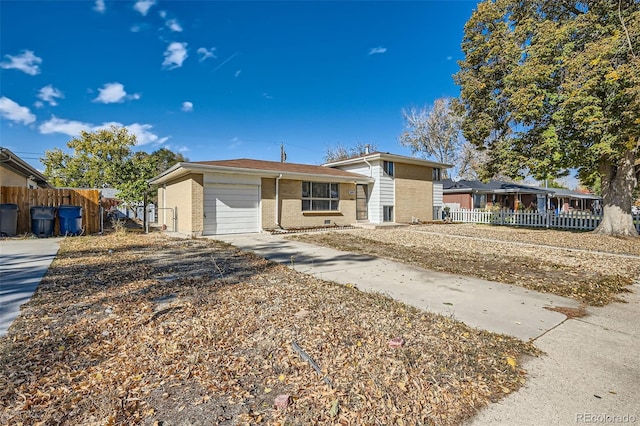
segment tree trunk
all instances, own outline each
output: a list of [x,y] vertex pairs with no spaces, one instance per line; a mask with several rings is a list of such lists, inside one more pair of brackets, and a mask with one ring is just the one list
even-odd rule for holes
[[632,193],[636,186],[637,181],[634,169],[635,150],[630,150],[616,165],[609,162],[603,162],[600,167],[602,187],[603,203],[603,218],[601,223],[594,231],[595,233],[609,235],[638,237],[638,233],[634,225],[631,212],[632,202]]

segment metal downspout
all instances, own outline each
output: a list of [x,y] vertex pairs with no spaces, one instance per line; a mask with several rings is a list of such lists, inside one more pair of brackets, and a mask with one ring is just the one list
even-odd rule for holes
[[372,178],[372,165],[368,162],[366,158],[363,158],[364,162],[369,166],[369,170],[370,174],[369,177]]
[[275,191],[275,225],[278,227],[282,227],[280,226],[279,215],[279,181],[282,177],[282,174],[278,174],[280,175],[276,178]]

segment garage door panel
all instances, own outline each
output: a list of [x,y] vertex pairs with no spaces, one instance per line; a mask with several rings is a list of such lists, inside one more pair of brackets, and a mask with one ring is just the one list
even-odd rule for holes
[[255,185],[206,185],[204,193],[204,210],[205,214],[204,233],[210,235],[255,232],[259,232],[259,187]]

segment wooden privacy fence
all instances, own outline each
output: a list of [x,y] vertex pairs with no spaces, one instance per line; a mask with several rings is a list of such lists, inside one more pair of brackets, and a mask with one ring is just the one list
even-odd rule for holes
[[[17,230],[18,235],[31,232],[31,225],[30,208],[36,206],[58,207],[64,205],[80,206],[82,210],[82,225],[85,234],[96,233],[100,231],[100,191],[95,189],[31,189],[24,187],[17,187],[1,186],[0,191],[0,203],[9,203],[18,205]],[[55,219],[54,235],[59,235],[59,221]]]
[[[494,211],[459,209],[449,209],[449,217],[452,222],[475,223],[498,225],[530,227],[539,227],[559,229],[586,230],[594,230],[600,223],[602,219],[602,215],[588,212],[563,212],[557,213],[554,211],[540,212],[534,211],[522,211],[504,210]],[[640,215],[634,214],[633,219],[636,229],[640,234]]]

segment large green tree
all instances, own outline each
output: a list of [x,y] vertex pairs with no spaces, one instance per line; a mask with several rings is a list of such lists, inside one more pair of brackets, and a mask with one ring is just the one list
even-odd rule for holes
[[58,187],[93,188],[113,187],[119,190],[119,198],[129,203],[142,201],[145,193],[149,189],[147,181],[178,162],[187,161],[181,154],[176,154],[164,147],[149,154],[143,151],[133,152],[136,142],[136,137],[128,132],[126,128],[113,126],[108,129],[103,129],[92,132],[82,131],[79,136],[69,141],[67,145],[72,151],[67,153],[58,148],[46,151],[44,156],[41,160],[45,167],[45,175],[51,184]]
[[132,150],[136,143],[135,135],[129,134],[126,128],[113,126],[108,129],[103,129],[92,132],[82,131],[79,136],[70,140],[66,146],[73,151],[69,154],[58,148],[46,151],[44,156],[41,160],[45,167],[44,174],[52,185],[60,187],[93,188],[113,187],[121,181],[120,169],[123,163],[131,156]]
[[485,178],[499,172],[514,177],[530,174],[540,180],[561,177],[576,169],[581,182],[590,186],[600,178],[605,217],[596,232],[621,235],[637,235],[631,217],[632,194],[637,185],[634,165],[638,160],[640,136],[640,2],[636,0],[549,1],[545,0],[496,0],[481,2],[465,26],[462,47],[465,57],[455,78],[461,89],[461,98],[464,109],[463,133],[467,139],[486,152],[489,160],[484,170]]

